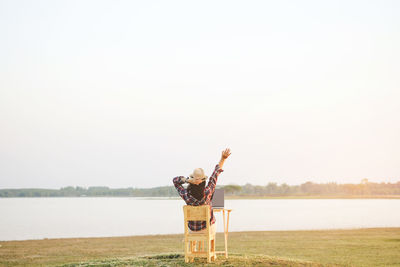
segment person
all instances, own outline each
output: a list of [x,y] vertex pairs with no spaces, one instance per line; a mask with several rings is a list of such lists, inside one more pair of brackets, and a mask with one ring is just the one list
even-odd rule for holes
[[[198,168],[194,169],[193,173],[188,177],[180,176],[173,178],[173,183],[179,194],[186,203],[188,205],[196,206],[203,205],[210,205],[211,209],[210,224],[210,228],[211,232],[215,234],[215,224],[216,220],[213,213],[211,200],[214,193],[218,178],[219,174],[224,171],[222,168],[226,159],[232,154],[229,148],[228,148],[224,150],[223,149],[220,162],[216,165],[206,187],[206,181],[207,177],[204,173],[204,171],[202,168]],[[198,233],[205,230],[206,226],[206,221],[189,221],[188,223],[189,231]],[[181,185],[188,183],[188,185],[186,189]]]

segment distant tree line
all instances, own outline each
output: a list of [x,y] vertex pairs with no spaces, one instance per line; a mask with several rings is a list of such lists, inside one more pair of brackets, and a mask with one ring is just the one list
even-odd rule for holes
[[322,184],[310,182],[307,182],[300,185],[288,185],[284,183],[280,185],[276,183],[269,183],[265,186],[246,184],[244,186],[232,185],[228,185],[224,187],[227,195],[270,196],[311,196],[322,195],[320,196],[339,195],[348,196],[355,195],[364,196],[371,195],[400,195],[400,182],[394,183],[372,183],[365,179],[364,178],[361,184],[348,184],[326,183]]
[[[348,184],[326,183],[322,184],[310,182],[307,182],[300,185],[288,185],[284,183],[280,185],[276,183],[269,183],[265,186],[246,184],[242,186],[238,185],[233,185],[217,186],[225,190],[226,195],[245,196],[317,196],[341,195],[346,196],[359,195],[400,195],[400,182],[394,183],[375,183],[369,182],[364,178],[360,184]],[[124,197],[177,197],[178,195],[174,186],[167,186],[144,189],[142,188],[117,188],[115,189],[107,187],[88,187],[88,188],[76,186],[76,187],[69,186],[58,189],[0,189],[0,197],[101,197],[105,196]]]
[[75,187],[70,186],[57,189],[0,189],[0,197],[87,197],[101,197],[105,196],[126,197],[177,197],[176,189],[172,186],[168,186],[151,188],[147,189],[133,188],[120,188],[98,187],[88,187],[88,188],[77,186]]

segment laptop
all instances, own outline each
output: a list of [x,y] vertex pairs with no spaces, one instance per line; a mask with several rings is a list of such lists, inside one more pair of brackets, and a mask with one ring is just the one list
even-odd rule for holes
[[215,189],[214,194],[212,198],[212,207],[215,208],[224,208],[224,189]]

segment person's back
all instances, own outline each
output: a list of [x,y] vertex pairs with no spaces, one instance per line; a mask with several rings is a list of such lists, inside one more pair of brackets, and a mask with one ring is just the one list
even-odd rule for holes
[[[206,187],[206,182],[207,176],[205,176],[203,169],[199,168],[194,170],[192,174],[188,177],[180,176],[173,178],[173,182],[179,194],[186,203],[188,205],[196,206],[203,205],[210,205],[211,209],[211,217],[210,222],[214,232],[215,232],[215,218],[212,209],[211,203],[212,197],[214,193],[217,181],[219,174],[223,171],[222,167],[225,161],[230,155],[230,148],[223,150],[219,163],[215,167],[214,171],[210,177],[210,178]],[[191,231],[200,231],[206,228],[206,221],[189,221],[188,226]],[[187,190],[181,185],[185,183],[189,183]]]

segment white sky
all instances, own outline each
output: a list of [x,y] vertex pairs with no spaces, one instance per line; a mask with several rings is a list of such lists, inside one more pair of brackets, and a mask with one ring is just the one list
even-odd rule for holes
[[363,178],[378,182],[398,182],[400,176],[400,1],[97,1],[0,1],[0,188],[81,186],[146,187],[170,185],[173,176],[188,175],[195,167],[203,167],[209,176],[223,148],[230,146],[233,152],[220,177],[220,184],[266,184],[270,182],[298,184],[308,181],[321,182],[358,183]]

